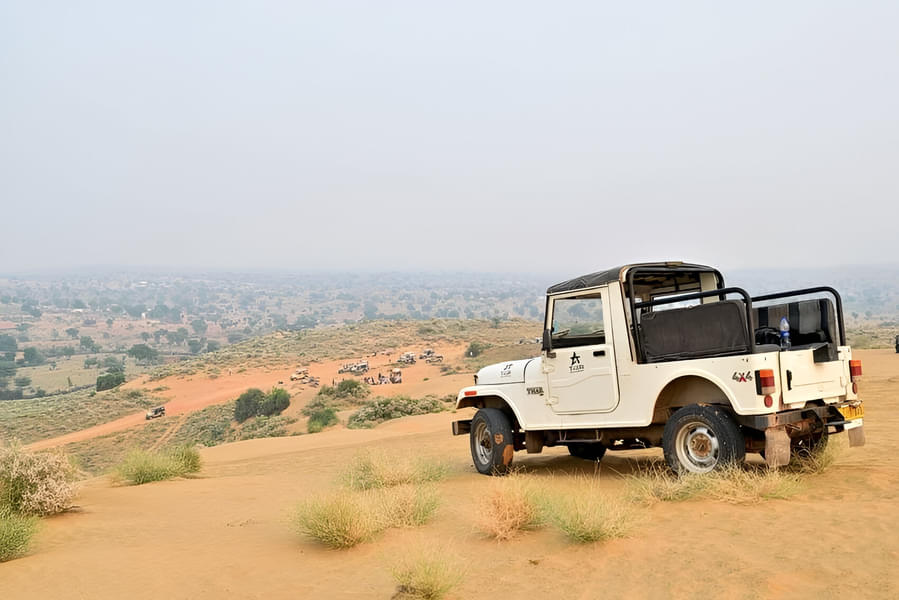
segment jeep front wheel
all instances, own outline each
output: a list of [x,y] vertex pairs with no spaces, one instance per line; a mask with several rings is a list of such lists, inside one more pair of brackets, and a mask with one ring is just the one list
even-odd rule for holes
[[739,427],[725,410],[716,406],[691,405],[682,408],[674,413],[665,425],[663,436],[663,448],[666,461],[670,468],[678,473],[707,473],[727,464],[742,463],[745,459],[745,444],[743,434]]
[[474,464],[479,473],[490,475],[501,475],[508,472],[512,462],[514,451],[512,432],[509,419],[502,411],[492,408],[481,408],[475,415],[471,422],[470,440],[471,452]]

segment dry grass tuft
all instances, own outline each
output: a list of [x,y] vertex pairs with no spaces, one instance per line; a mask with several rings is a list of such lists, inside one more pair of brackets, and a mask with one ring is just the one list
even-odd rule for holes
[[294,519],[295,524],[300,533],[331,548],[338,549],[349,548],[369,540],[383,529],[382,523],[368,498],[346,492],[342,492],[331,496],[316,498],[301,503],[297,509]]
[[31,539],[38,527],[38,519],[35,517],[23,516],[15,514],[0,515],[0,563],[23,556],[27,551]]
[[633,501],[645,503],[679,501],[700,497],[736,504],[746,504],[765,500],[789,498],[800,490],[801,482],[797,474],[783,470],[776,470],[748,465],[731,465],[707,474],[686,473],[679,476],[674,474],[662,463],[653,463],[628,477],[629,496]]
[[178,447],[167,453],[160,453],[134,449],[127,454],[123,462],[116,467],[113,473],[113,478],[118,481],[127,485],[139,485],[147,483],[181,477],[198,472],[202,466],[202,461],[197,449],[186,445]]
[[423,525],[433,518],[439,506],[439,498],[436,488],[432,485],[403,485],[381,490],[376,497],[378,517],[383,528],[403,528],[414,527]]
[[557,498],[543,501],[543,510],[546,518],[562,531],[569,540],[578,543],[590,543],[618,538],[626,537],[637,523],[637,516],[630,502],[625,499],[605,496],[600,493],[597,479],[582,476],[577,478],[576,485],[571,491]]
[[463,571],[455,559],[447,558],[447,553],[436,550],[429,550],[412,554],[393,566],[391,572],[397,584],[397,592],[394,598],[430,600],[438,600],[444,597],[450,590],[461,582],[463,577]]
[[788,471],[805,475],[823,473],[833,465],[842,452],[846,442],[841,438],[832,438],[827,436],[820,443],[811,448],[802,448],[792,454],[790,463],[787,467]]
[[511,540],[523,531],[540,527],[543,523],[541,504],[532,483],[520,475],[514,474],[497,479],[491,482],[493,487],[483,500],[477,525],[480,530],[488,536],[501,541]]
[[349,488],[357,490],[365,490],[396,486],[406,484],[416,484],[434,482],[444,479],[448,472],[448,468],[445,464],[372,452],[368,452],[357,456],[349,467],[343,474],[343,480]]

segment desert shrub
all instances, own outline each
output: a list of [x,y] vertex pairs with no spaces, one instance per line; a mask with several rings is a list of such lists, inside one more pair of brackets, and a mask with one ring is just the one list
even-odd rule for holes
[[282,388],[273,388],[267,395],[257,388],[252,388],[240,395],[235,403],[234,415],[235,421],[242,422],[256,416],[271,416],[280,413],[290,405],[290,394]]
[[348,428],[369,428],[385,421],[408,416],[439,412],[447,410],[447,406],[435,396],[428,396],[418,399],[414,399],[407,396],[400,395],[387,398],[377,398],[368,402],[349,417]]
[[404,559],[396,563],[391,569],[391,573],[397,584],[397,592],[394,598],[401,598],[431,600],[438,600],[446,595],[450,590],[461,582],[464,573],[455,560],[448,559],[445,552],[437,550],[427,550],[411,553]]
[[194,447],[190,445],[181,445],[171,450],[168,454],[175,463],[177,467],[179,475],[190,474],[199,472],[202,467],[202,460],[199,451]]
[[365,498],[344,492],[335,495],[311,499],[300,504],[295,513],[294,522],[299,532],[304,535],[334,549],[348,548],[369,540],[381,530],[381,522]]
[[115,478],[128,485],[140,485],[187,475],[199,471],[202,465],[201,459],[197,450],[188,446],[182,446],[166,453],[162,453],[133,449],[128,453],[123,461],[115,468],[114,473]]
[[626,536],[635,524],[636,516],[631,505],[627,500],[603,496],[599,491],[596,483],[590,478],[578,478],[577,485],[570,493],[554,498],[543,498],[541,509],[547,520],[552,523],[570,540],[576,543],[592,543]]
[[239,439],[243,440],[270,437],[281,437],[289,435],[286,426],[296,422],[296,418],[287,417],[283,415],[276,415],[274,416],[260,416],[245,422],[239,432]]
[[798,475],[785,470],[776,470],[748,465],[733,465],[704,474],[687,473],[678,476],[671,473],[663,463],[652,463],[627,477],[630,498],[635,501],[649,503],[660,501],[681,501],[701,497],[736,504],[751,503],[771,499],[782,499],[790,497],[800,489],[800,479]]
[[519,475],[514,474],[493,481],[493,487],[483,499],[479,515],[478,528],[488,536],[501,541],[512,539],[522,531],[538,527],[543,524],[540,503],[533,488]]
[[337,398],[346,399],[362,399],[368,396],[370,392],[368,386],[358,380],[350,379],[345,379],[347,380],[340,381],[334,389],[334,394]]
[[98,376],[96,382],[96,391],[102,391],[112,389],[124,383],[125,381],[125,373],[117,372],[110,373]]
[[405,484],[415,484],[435,482],[447,477],[448,469],[445,464],[417,459],[367,452],[357,456],[342,475],[342,479],[347,486],[353,489],[362,490],[390,487]]
[[252,417],[257,416],[260,405],[265,398],[265,394],[260,390],[255,388],[251,388],[239,396],[235,404],[234,417],[237,422],[242,422]]
[[279,414],[289,406],[290,400],[290,395],[284,388],[273,388],[265,397],[260,404],[258,414],[262,416],[270,416]]
[[431,485],[403,485],[381,490],[376,497],[380,523],[386,528],[403,527],[414,527],[423,525],[433,517],[439,505],[439,497],[435,488]]
[[0,512],[13,512],[25,515],[50,515],[64,511],[69,507],[75,492],[74,482],[75,470],[67,456],[57,452],[33,453],[17,445],[0,449]]
[[31,539],[37,529],[39,520],[35,517],[12,514],[0,515],[0,562],[8,561],[23,556],[27,551]]
[[490,346],[485,343],[477,341],[472,341],[469,345],[465,352],[465,357],[477,357],[485,350]]
[[307,429],[308,433],[317,433],[321,431],[325,428],[334,425],[338,422],[336,411],[334,408],[324,407],[312,413],[307,422]]

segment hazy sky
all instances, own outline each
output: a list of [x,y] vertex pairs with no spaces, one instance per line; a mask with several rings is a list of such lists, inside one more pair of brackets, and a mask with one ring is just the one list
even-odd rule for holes
[[682,258],[730,267],[899,262],[899,6],[898,2],[386,2],[55,2],[3,0],[0,7],[0,271],[92,265],[148,265],[240,268],[442,268],[578,273],[641,259]]

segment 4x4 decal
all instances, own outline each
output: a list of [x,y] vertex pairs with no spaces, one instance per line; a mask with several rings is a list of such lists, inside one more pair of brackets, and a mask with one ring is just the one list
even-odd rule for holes
[[751,382],[753,379],[751,370],[746,372],[734,372],[732,376],[733,380],[740,383],[745,382]]

